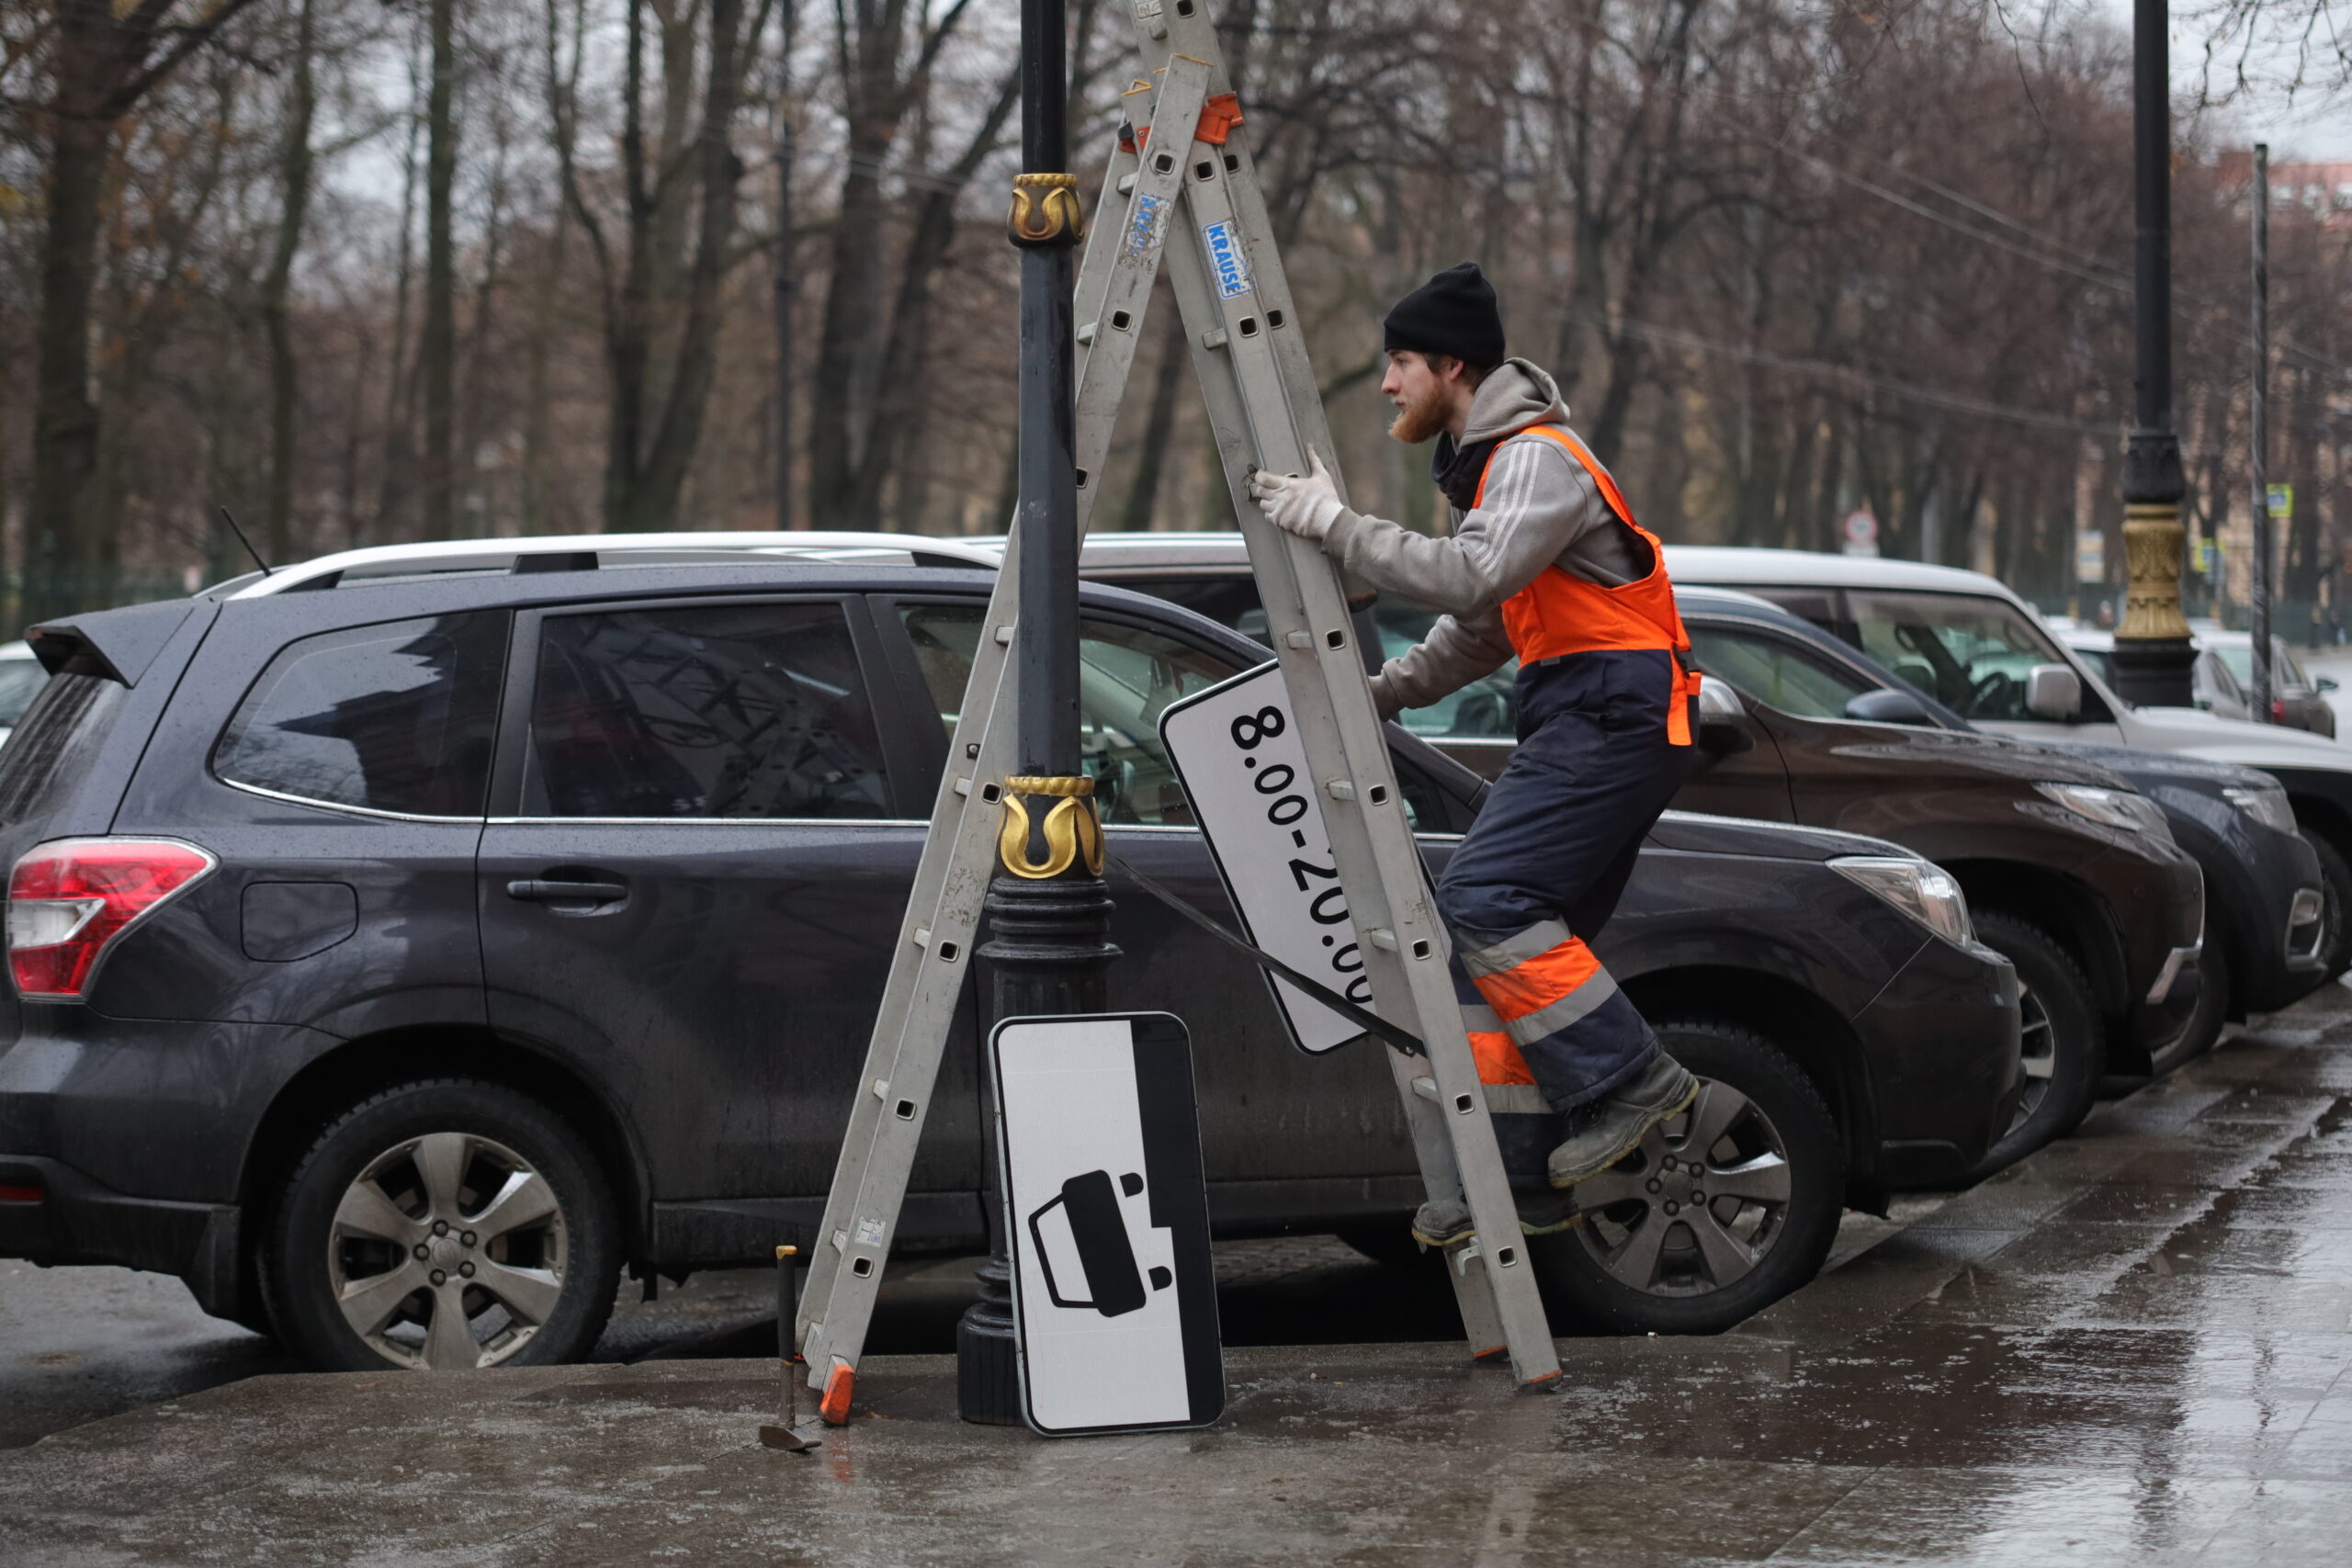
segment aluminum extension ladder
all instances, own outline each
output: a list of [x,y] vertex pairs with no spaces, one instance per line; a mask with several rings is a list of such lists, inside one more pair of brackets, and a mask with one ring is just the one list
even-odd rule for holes
[[[1167,266],[1309,764],[1323,785],[1323,810],[1379,1014],[1420,1037],[1423,1057],[1385,1046],[1430,1195],[1467,1197],[1477,1234],[1447,1249],[1448,1269],[1475,1358],[1507,1354],[1519,1386],[1549,1385],[1562,1375],[1446,964],[1449,946],[1400,798],[1338,570],[1317,548],[1266,524],[1247,493],[1250,470],[1304,471],[1310,443],[1330,461],[1330,437],[1249,151],[1230,131],[1240,118],[1203,0],[1129,0],[1147,56],[1167,64],[1133,86],[1076,285],[1080,361],[1076,401],[1079,526],[1084,532],[1158,271]],[[827,1419],[846,1420],[859,1359],[993,870],[1003,780],[1012,772],[1014,682],[1005,677],[1018,615],[1017,527],[994,589],[825,1213],[795,1332]]]

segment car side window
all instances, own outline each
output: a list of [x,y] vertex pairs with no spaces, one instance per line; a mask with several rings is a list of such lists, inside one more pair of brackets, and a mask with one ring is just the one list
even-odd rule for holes
[[230,720],[213,751],[213,772],[227,782],[323,804],[428,817],[479,817],[483,808],[506,637],[506,613],[483,611],[362,626],[305,637],[274,657]]
[[890,816],[887,772],[865,681],[842,604],[823,602],[667,607],[549,615],[542,621],[521,807],[525,816],[559,818],[875,819]]
[[[1190,825],[1192,818],[1158,731],[1159,717],[1170,704],[1238,672],[1230,663],[1161,633],[1114,622],[1089,619],[1080,627],[1080,745],[1083,767],[1093,779],[1102,818],[1106,824]],[[900,613],[944,726],[952,732],[963,697],[984,615],[973,605],[903,604]]]
[[[1427,738],[1516,739],[1515,677],[1519,667],[1516,660],[1508,660],[1499,669],[1429,705],[1399,712],[1396,720],[1411,733]],[[1442,613],[1400,597],[1384,592],[1374,604],[1374,616],[1380,632],[1385,658],[1401,657],[1427,637],[1441,617]]]
[[2026,678],[2033,665],[2065,661],[2052,642],[2014,605],[1986,595],[1853,591],[1847,595],[1861,648],[1909,682],[1970,719],[2018,720],[2033,717],[2025,707]]
[[1705,671],[1725,681],[1743,697],[1799,717],[1841,719],[1850,700],[1878,688],[1876,683],[1837,667],[1784,638],[1751,629],[1691,622],[1687,626],[1696,660]]

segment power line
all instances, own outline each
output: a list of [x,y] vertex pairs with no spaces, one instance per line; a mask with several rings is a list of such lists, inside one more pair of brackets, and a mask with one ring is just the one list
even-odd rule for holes
[[1944,391],[1832,362],[1801,358],[1713,339],[1682,329],[1625,319],[1613,324],[1619,333],[1647,342],[1724,358],[1761,365],[1883,393],[1946,411],[2076,434],[2112,436],[2120,431],[2120,423],[2090,422],[2065,415],[2018,408],[1959,393]]

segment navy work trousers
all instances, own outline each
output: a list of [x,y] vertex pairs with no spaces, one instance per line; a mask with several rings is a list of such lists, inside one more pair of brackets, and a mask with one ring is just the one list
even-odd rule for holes
[[[1586,947],[1612,915],[1632,872],[1643,839],[1687,776],[1695,748],[1671,744],[1667,727],[1675,680],[1671,655],[1662,649],[1570,654],[1521,668],[1517,682],[1519,747],[1488,794],[1478,818],[1437,882],[1438,904],[1454,936],[1457,988],[1511,1040],[1551,1111],[1560,1113],[1600,1097],[1643,1070],[1659,1049],[1655,1033]],[[1539,1115],[1497,1116],[1515,1179],[1522,1174],[1535,1145],[1555,1142],[1555,1120]]]

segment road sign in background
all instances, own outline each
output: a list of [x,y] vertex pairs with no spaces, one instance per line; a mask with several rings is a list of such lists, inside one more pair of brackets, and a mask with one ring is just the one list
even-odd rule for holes
[[2290,520],[2293,513],[2294,488],[2291,484],[2275,483],[2267,486],[2267,510],[2272,519],[2282,522]]
[[1880,522],[1869,508],[1857,508],[1847,514],[1840,524],[1844,553],[1850,556],[1875,557],[1879,555]]
[[[1249,940],[1277,959],[1366,1008],[1373,1006],[1357,939],[1279,667],[1272,660],[1170,705],[1159,720],[1162,739]],[[1296,1045],[1317,1055],[1363,1036],[1363,1028],[1277,976],[1268,976],[1276,1003]]]
[[1206,1425],[1222,1414],[1224,1389],[1215,1282],[1188,1034],[1172,1014],[1007,1019],[990,1035],[1004,1229],[1010,1246],[1024,1416],[1040,1434],[1058,1435]]
[[2105,536],[2102,530],[2096,528],[2077,529],[2075,543],[2075,577],[2079,583],[2103,583],[2107,577],[2105,558]]

